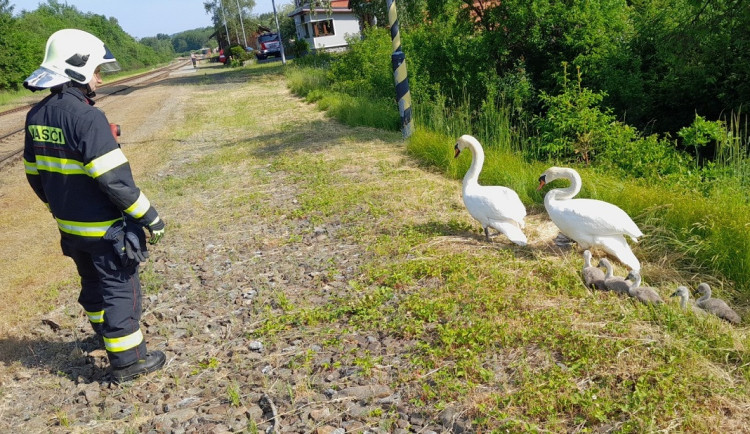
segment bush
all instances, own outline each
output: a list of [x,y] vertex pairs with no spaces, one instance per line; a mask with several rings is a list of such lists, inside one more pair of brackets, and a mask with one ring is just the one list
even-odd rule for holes
[[240,65],[245,61],[251,59],[252,57],[242,46],[238,45],[232,45],[229,50],[231,54],[233,61],[239,61]]
[[301,57],[308,53],[309,49],[309,43],[304,39],[298,39],[300,38],[294,40],[291,44],[290,49],[295,58]]
[[390,59],[392,50],[389,31],[381,28],[368,28],[363,33],[363,39],[349,38],[350,49],[331,63],[329,75],[333,90],[355,96],[365,96],[379,98],[395,98],[395,87]]
[[581,86],[580,69],[576,83],[567,79],[567,71],[564,69],[562,91],[559,95],[551,95],[541,91],[540,98],[547,112],[542,116],[535,116],[533,123],[539,134],[529,140],[533,144],[529,148],[532,157],[569,163],[582,162],[588,164],[593,163],[610,168],[615,168],[634,177],[657,177],[683,175],[689,167],[690,157],[679,151],[668,138],[660,138],[656,135],[644,137],[634,128],[616,120],[610,109],[599,107],[606,95],[604,92],[595,92]]
[[696,159],[699,158],[700,150],[706,147],[710,144],[718,144],[726,141],[728,135],[727,128],[723,121],[708,121],[696,114],[695,118],[692,124],[679,130],[677,134],[683,139],[683,146],[687,147],[691,147],[695,150]]

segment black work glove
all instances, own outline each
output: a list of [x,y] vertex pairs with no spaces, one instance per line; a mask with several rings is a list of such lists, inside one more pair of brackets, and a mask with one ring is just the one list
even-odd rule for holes
[[146,245],[145,233],[143,229],[139,224],[128,222],[125,229],[124,244],[125,252],[128,259],[137,263],[144,262],[149,256]]

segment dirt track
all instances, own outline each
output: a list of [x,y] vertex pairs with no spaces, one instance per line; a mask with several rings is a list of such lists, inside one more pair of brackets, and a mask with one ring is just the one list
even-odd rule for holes
[[[292,327],[278,331],[270,341],[253,338],[253,331],[263,326],[264,315],[280,315],[299,306],[324,306],[331,297],[342,297],[353,290],[348,282],[358,277],[360,266],[374,255],[368,249],[368,236],[355,233],[353,216],[370,219],[377,234],[378,217],[364,209],[348,209],[322,219],[312,219],[300,212],[297,195],[302,193],[296,180],[274,166],[290,153],[307,152],[312,163],[337,158],[336,172],[350,185],[381,184],[386,191],[417,170],[404,160],[399,134],[388,133],[365,144],[351,138],[359,133],[324,118],[320,112],[291,96],[278,76],[254,76],[248,83],[240,76],[206,75],[187,67],[160,85],[150,86],[110,100],[101,106],[111,121],[122,125],[122,144],[138,182],[168,222],[167,235],[141,271],[145,289],[143,327],[150,348],[164,350],[169,359],[165,370],[120,387],[108,383],[106,355],[92,337],[83,313],[75,301],[77,288],[73,264],[59,253],[52,222],[29,255],[49,255],[52,272],[39,281],[59,280],[60,295],[51,300],[59,305],[49,312],[39,312],[3,330],[0,360],[0,432],[250,432],[259,431],[336,433],[351,432],[464,432],[469,426],[453,408],[436,415],[410,406],[408,397],[419,390],[392,390],[394,380],[408,374],[399,369],[411,343],[387,336],[362,335],[342,323]],[[214,113],[197,116],[191,103],[211,105],[211,95],[227,99],[227,108],[235,104],[224,91],[229,85],[266,115],[247,112],[248,129],[228,131]],[[189,179],[190,171],[209,160],[205,158],[223,150],[225,158],[238,158],[230,148],[238,143],[248,143],[234,173],[222,173],[231,180],[231,188],[219,181]],[[447,213],[461,214],[456,184],[429,173],[418,173],[423,189],[435,192]],[[3,185],[1,199],[11,201],[32,194],[21,181]],[[255,214],[232,212],[233,205],[255,202]],[[37,224],[45,224],[39,210],[28,218]],[[377,362],[363,367],[362,355]],[[26,207],[42,206],[27,199]],[[155,191],[155,185],[175,186]],[[420,199],[404,198],[416,205]]]

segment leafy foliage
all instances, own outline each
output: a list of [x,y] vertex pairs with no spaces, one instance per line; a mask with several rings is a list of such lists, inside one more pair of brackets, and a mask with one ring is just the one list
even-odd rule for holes
[[242,45],[242,38],[248,36],[248,32],[257,32],[258,24],[249,18],[250,12],[255,6],[255,0],[211,0],[203,2],[206,13],[210,14],[216,31],[216,37],[219,42],[219,46],[223,48],[229,46],[232,41],[236,42]]
[[391,53],[391,43],[389,33],[383,29],[377,28],[365,29],[362,40],[353,38],[349,40],[350,49],[330,65],[330,80],[334,90],[349,94],[391,99],[395,97],[395,85],[393,81],[390,59]]
[[684,174],[689,167],[690,157],[679,152],[669,140],[653,135],[645,138],[633,127],[617,121],[611,109],[600,107],[606,95],[602,92],[595,92],[582,86],[582,79],[579,67],[576,81],[569,80],[566,69],[563,74],[562,83],[563,92],[557,95],[549,95],[542,91],[540,98],[546,111],[543,115],[535,116],[534,125],[538,134],[530,138],[530,145],[527,151],[532,157],[569,163],[581,162],[588,164],[595,162],[610,169],[615,169],[635,177],[657,178]]
[[78,28],[89,32],[100,38],[109,46],[124,69],[133,69],[157,64],[171,58],[169,53],[158,53],[151,47],[141,44],[122,30],[116,19],[90,13],[82,13],[73,6],[50,0],[45,4],[41,4],[36,11],[23,12],[17,17],[10,15],[8,8],[0,5],[0,18],[0,81],[0,90],[15,90],[20,88],[23,80],[31,72],[36,69],[43,59],[47,37],[56,31],[65,28]]

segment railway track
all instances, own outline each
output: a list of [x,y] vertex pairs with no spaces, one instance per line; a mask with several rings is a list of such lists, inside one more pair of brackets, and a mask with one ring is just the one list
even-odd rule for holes
[[[0,112],[0,171],[23,152],[23,135],[26,112],[35,104],[29,104]],[[97,97],[93,99],[98,102],[115,95],[131,90],[135,87],[154,83],[164,78],[177,69],[189,65],[190,61],[180,61],[159,69],[108,83],[97,90]],[[42,92],[44,97],[46,93]]]

